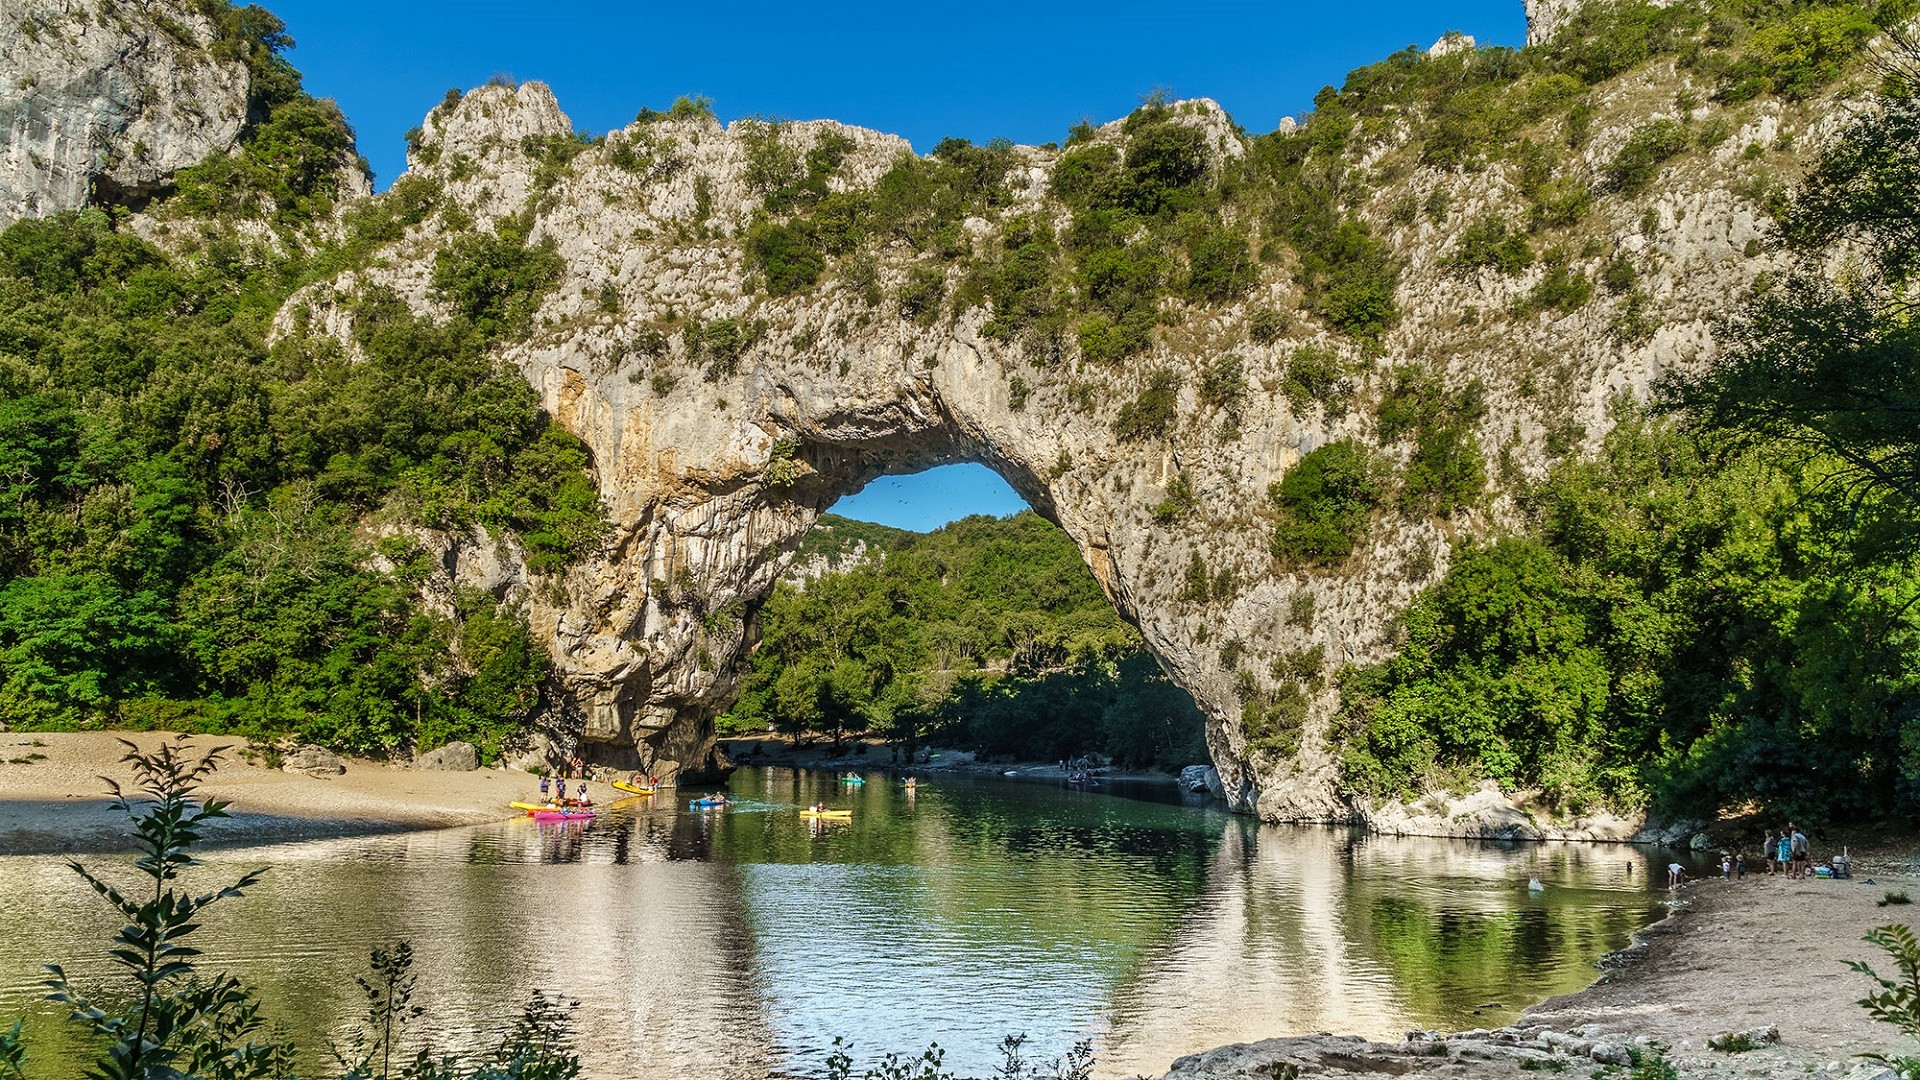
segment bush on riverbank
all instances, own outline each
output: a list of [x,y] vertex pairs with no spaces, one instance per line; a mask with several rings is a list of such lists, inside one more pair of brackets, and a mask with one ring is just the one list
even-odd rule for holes
[[[1920,451],[1910,413],[1920,382],[1920,342],[1909,313],[1920,193],[1904,181],[1920,163],[1920,48],[1889,56],[1882,109],[1862,111],[1823,155],[1783,212],[1780,231],[1792,269],[1778,288],[1763,281],[1721,334],[1726,346],[1704,372],[1666,382],[1662,418],[1623,398],[1596,460],[1564,462],[1522,492],[1525,534],[1462,547],[1443,581],[1420,595],[1401,620],[1398,655],[1343,677],[1344,776],[1356,789],[1384,796],[1493,778],[1509,788],[1537,788],[1561,808],[1654,805],[1671,815],[1708,817],[1742,804],[1807,822],[1910,814],[1920,803]],[[1827,260],[1840,244],[1859,262],[1837,281]]]
[[279,21],[260,9],[207,0],[199,5],[251,67],[254,115],[237,152],[180,173],[178,194],[149,208],[173,230],[167,251],[123,228],[119,208],[19,221],[0,234],[0,525],[0,722],[16,730],[158,727],[297,739],[373,755],[462,738],[490,755],[539,705],[548,661],[514,608],[477,594],[460,598],[451,617],[426,608],[415,593],[433,558],[405,537],[416,528],[515,536],[536,573],[561,569],[597,543],[604,523],[584,444],[551,423],[519,371],[495,364],[489,346],[519,334],[563,267],[550,245],[529,240],[529,221],[515,216],[459,237],[435,264],[434,290],[457,314],[443,323],[415,316],[392,294],[362,296],[353,310],[359,356],[305,330],[306,311],[292,312],[296,331],[268,345],[269,323],[296,287],[348,267],[434,210],[436,183],[415,177],[346,212],[339,237],[323,229],[341,169],[353,167],[351,131],[332,106],[309,97],[281,52],[290,44]]

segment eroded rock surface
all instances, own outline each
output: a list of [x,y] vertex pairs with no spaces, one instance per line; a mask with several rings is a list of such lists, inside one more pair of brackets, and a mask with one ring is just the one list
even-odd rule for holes
[[[1009,222],[1028,218],[1064,236],[1073,219],[1051,184],[1064,150],[1014,147],[1002,200],[952,224],[944,258],[892,240],[833,262],[815,286],[773,291],[744,253],[747,232],[770,211],[755,159],[772,139],[796,162],[832,144],[823,192],[870,191],[913,150],[902,138],[827,122],[722,125],[695,110],[646,119],[587,144],[543,85],[486,86],[432,109],[412,147],[408,180],[434,211],[349,271],[297,293],[282,310],[275,333],[333,336],[354,356],[355,300],[388,290],[424,316],[451,314],[433,286],[435,266],[455,240],[512,219],[565,263],[528,330],[503,347],[560,424],[586,441],[613,531],[600,551],[560,573],[533,574],[510,536],[417,536],[441,568],[423,587],[439,607],[470,586],[522,608],[551,654],[563,693],[549,733],[555,754],[665,775],[720,766],[711,721],[728,704],[760,604],[823,509],[879,475],[963,460],[987,464],[1072,537],[1108,596],[1206,713],[1219,793],[1235,808],[1275,821],[1367,821],[1386,831],[1522,837],[1626,837],[1639,822],[1542,820],[1524,793],[1481,792],[1406,805],[1356,802],[1340,786],[1332,673],[1389,655],[1393,623],[1413,595],[1445,573],[1453,544],[1519,521],[1511,493],[1559,457],[1591,451],[1612,422],[1612,401],[1714,354],[1713,323],[1768,265],[1759,200],[1774,179],[1752,149],[1817,143],[1845,114],[1830,101],[1788,105],[1766,99],[1711,117],[1685,72],[1664,59],[1592,90],[1590,134],[1564,165],[1595,192],[1553,268],[1463,272],[1451,258],[1468,223],[1527,214],[1519,166],[1502,160],[1471,169],[1421,165],[1408,132],[1382,127],[1351,148],[1349,167],[1369,179],[1335,209],[1364,223],[1398,259],[1397,320],[1376,343],[1357,343],[1316,316],[1284,253],[1262,260],[1246,293],[1216,303],[1161,297],[1149,347],[1116,362],[1088,361],[1070,340],[1050,355],[1018,336],[990,332],[991,304],[952,300],[969,287],[970,261],[996,255]],[[8,8],[0,220],[82,204],[97,181],[130,193],[232,143],[245,120],[245,70],[209,57],[210,27],[65,0]],[[1397,366],[1421,369],[1486,404],[1473,434],[1498,480],[1487,504],[1440,518],[1386,512],[1337,568],[1298,569],[1273,560],[1270,490],[1303,456],[1337,439],[1355,439],[1403,465],[1412,447],[1381,436],[1376,409]],[[1631,198],[1606,196],[1596,182],[1636,128],[1656,118],[1723,126]],[[1213,177],[1247,154],[1250,142],[1211,101],[1171,104]],[[1565,311],[1527,300],[1550,272],[1596,281],[1621,258],[1640,267],[1631,293],[1600,292]],[[1335,357],[1348,374],[1339,407],[1288,389],[1289,365],[1308,348]],[[1171,423],[1141,438],[1116,427],[1158,377],[1175,384]],[[1246,720],[1298,690],[1307,701],[1279,738]],[[1241,387],[1230,407],[1204,390],[1218,359],[1237,357]],[[1575,10],[1570,0],[1529,2],[1531,33],[1546,36]],[[900,301],[909,282],[948,298],[930,318]],[[1086,136],[1124,156],[1134,136],[1118,121]]]
[[[1329,670],[1385,656],[1389,626],[1415,592],[1444,573],[1451,543],[1512,517],[1510,501],[1448,521],[1389,516],[1336,571],[1283,571],[1271,559],[1267,491],[1303,454],[1343,436],[1377,442],[1371,407],[1394,364],[1426,364],[1454,386],[1478,383],[1488,405],[1477,438],[1520,475],[1544,472],[1550,431],[1591,448],[1608,426],[1613,395],[1644,392],[1658,372],[1712,355],[1712,322],[1767,261],[1754,251],[1762,212],[1728,185],[1742,147],[1782,122],[1768,108],[1704,161],[1675,169],[1643,197],[1597,207],[1592,232],[1612,239],[1573,256],[1590,278],[1622,251],[1650,267],[1639,286],[1658,308],[1657,326],[1628,343],[1617,332],[1619,300],[1603,297],[1570,314],[1525,312],[1520,301],[1545,272],[1461,274],[1446,264],[1458,224],[1518,207],[1517,180],[1500,164],[1474,174],[1419,168],[1355,208],[1403,258],[1399,323],[1368,351],[1300,316],[1280,341],[1255,341],[1247,325],[1258,309],[1303,310],[1300,289],[1284,270],[1269,268],[1245,300],[1176,312],[1150,351],[1115,368],[1043,360],[984,328],[991,312],[977,305],[933,321],[910,319],[841,272],[794,296],[769,296],[742,252],[741,236],[764,205],[748,174],[755,128],[693,117],[637,123],[551,169],[529,147],[572,137],[570,124],[544,85],[480,88],[429,115],[412,166],[471,222],[530,214],[535,242],[550,238],[568,269],[528,338],[506,349],[560,423],[590,444],[615,532],[601,555],[526,593],[536,632],[550,644],[588,761],[665,772],[717,764],[710,720],[727,705],[755,612],[822,509],[879,475],[963,460],[987,463],[1075,540],[1100,583],[1167,670],[1210,715],[1209,742],[1228,804],[1270,820],[1370,820],[1390,831],[1519,837],[1626,838],[1642,823],[1605,819],[1542,823],[1519,798],[1483,792],[1454,807],[1354,806],[1341,790],[1327,731],[1335,696],[1322,682],[1295,754],[1256,745],[1240,722],[1244,706],[1283,681],[1277,661],[1317,648]],[[445,314],[431,286],[434,259],[449,238],[444,213],[385,250],[379,263],[294,297],[282,328],[314,327],[352,342],[352,296],[373,286],[394,290],[419,312]],[[910,148],[892,135],[811,121],[778,132],[801,155],[835,137],[847,148],[828,189],[870,188]],[[1359,405],[1342,411],[1291,401],[1280,388],[1290,355],[1306,344],[1332,350],[1356,365]],[[1010,206],[963,226],[978,245],[1018,214],[1068,221],[1048,187],[1060,151],[1018,147]],[[1127,441],[1114,421],[1157,369],[1178,377],[1178,421],[1165,438]],[[1597,170],[1645,117],[1646,86],[1618,85],[1599,95],[1587,165]],[[1199,396],[1206,364],[1228,351],[1242,358],[1249,398],[1231,419]],[[1217,168],[1247,146],[1214,104],[1177,103],[1173,115],[1202,131]],[[937,266],[951,295],[964,272],[894,245],[877,258],[878,294],[893,297],[915,267]],[[1455,226],[1392,215],[1396,201],[1448,198]],[[1196,555],[1233,587],[1196,602],[1185,579]],[[702,335],[718,325],[738,335],[724,357]],[[1170,492],[1184,484],[1193,510],[1168,514]],[[1114,123],[1094,134],[1124,151],[1127,134]]]
[[201,15],[173,5],[116,3],[106,0],[11,0],[0,9],[0,229],[17,220],[85,207],[99,191],[117,202],[137,202],[158,190],[174,172],[233,148],[248,118],[249,75],[242,61],[217,59],[213,52],[214,26]]

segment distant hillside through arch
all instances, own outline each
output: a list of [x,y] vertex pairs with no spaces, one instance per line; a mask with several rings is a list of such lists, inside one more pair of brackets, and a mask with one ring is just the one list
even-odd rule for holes
[[783,731],[802,738],[878,737],[899,754],[923,745],[955,746],[1006,759],[1053,760],[1092,755],[1132,767],[1174,769],[1206,759],[1203,716],[1189,694],[1171,682],[1099,587],[1070,537],[1031,509],[1005,516],[970,515],[923,534],[827,513],[807,536],[781,583],[760,612],[761,641],[751,655],[736,704],[718,720],[723,735]]

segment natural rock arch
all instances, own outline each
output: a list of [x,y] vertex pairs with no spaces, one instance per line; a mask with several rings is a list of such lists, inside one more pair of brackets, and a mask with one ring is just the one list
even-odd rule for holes
[[[1463,306],[1508,310],[1533,280],[1459,275],[1444,264],[1451,237],[1431,221],[1392,222],[1393,201],[1445,192],[1460,220],[1510,206],[1516,193],[1498,168],[1477,177],[1420,169],[1352,209],[1379,229],[1402,261],[1398,325],[1365,349],[1314,320],[1287,271],[1269,267],[1243,299],[1170,311],[1153,345],[1137,358],[1108,366],[1046,356],[986,329],[990,312],[976,305],[925,321],[888,302],[915,269],[933,264],[947,293],[963,284],[959,269],[885,247],[864,274],[842,266],[808,290],[769,296],[744,257],[740,239],[764,201],[749,181],[755,121],[724,128],[702,115],[639,123],[560,162],[541,149],[572,141],[571,127],[543,85],[478,89],[430,114],[410,161],[444,208],[363,268],[297,295],[282,313],[281,332],[330,332],[352,347],[352,295],[374,285],[394,290],[419,312],[442,312],[431,285],[433,263],[453,225],[522,215],[568,267],[528,336],[505,347],[558,421],[592,448],[613,533],[601,555],[524,591],[536,634],[548,641],[590,759],[679,770],[713,765],[712,718],[728,704],[734,662],[751,643],[751,616],[822,509],[879,474],[963,459],[986,463],[1075,541],[1103,587],[1167,671],[1209,715],[1208,741],[1231,805],[1272,819],[1333,820],[1364,811],[1344,801],[1324,728],[1336,702],[1323,682],[1288,746],[1252,741],[1240,718],[1288,679],[1275,661],[1315,646],[1331,668],[1383,656],[1390,623],[1417,590],[1444,572],[1450,540],[1502,520],[1505,500],[1447,521],[1385,515],[1351,558],[1334,570],[1286,570],[1270,558],[1267,490],[1303,455],[1337,438],[1376,439],[1371,413],[1291,401],[1281,387],[1293,350],[1310,345],[1348,358],[1364,404],[1398,363],[1416,363],[1457,387],[1475,379],[1486,393],[1479,441],[1517,469],[1539,473],[1548,428],[1603,432],[1612,394],[1642,389],[1661,366],[1690,362],[1712,347],[1708,321],[1753,272],[1739,253],[1755,233],[1756,212],[1710,171],[1638,204],[1607,210],[1622,246],[1660,253],[1648,285],[1660,298],[1664,325],[1640,344],[1619,344],[1602,309],[1484,323],[1460,318]],[[831,188],[870,188],[911,147],[897,138],[823,122],[787,125],[776,135],[802,154],[830,136],[846,141]],[[1049,193],[1055,149],[1016,148],[1008,206],[960,225],[975,245],[1014,215],[1063,215]],[[447,572],[502,588],[527,576],[479,535],[445,541]],[[1246,141],[1210,101],[1171,106],[1179,121],[1200,131],[1215,166],[1245,152]],[[1246,399],[1237,410],[1200,391],[1212,364],[1229,353],[1239,359]],[[1154,384],[1176,395],[1165,429],[1118,423]],[[1276,341],[1248,333],[1256,310],[1294,311],[1293,329]],[[1671,226],[1656,236],[1630,227],[1645,214]],[[1529,388],[1549,368],[1557,381],[1551,398]],[[1094,136],[1122,146],[1128,135],[1115,123]],[[1196,597],[1187,571],[1199,565],[1210,585]]]

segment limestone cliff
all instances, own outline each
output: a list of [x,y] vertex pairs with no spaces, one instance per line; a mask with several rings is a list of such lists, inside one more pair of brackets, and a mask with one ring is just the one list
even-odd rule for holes
[[106,0],[32,0],[0,9],[0,118],[0,228],[18,219],[80,208],[99,196],[114,202],[137,201],[155,192],[172,173],[233,147],[248,119],[249,75],[243,61],[215,57],[215,28],[207,18],[190,10]]
[[[1437,162],[1419,152],[1418,115],[1387,111],[1333,140],[1318,115],[1275,153],[1338,144],[1340,187],[1310,192],[1329,214],[1375,237],[1394,263],[1393,318],[1375,335],[1339,331],[1316,299],[1282,210],[1249,211],[1233,194],[1255,144],[1211,101],[1155,105],[1146,118],[1079,132],[1070,148],[1005,147],[943,164],[952,173],[989,161],[991,198],[940,205],[904,139],[827,122],[720,124],[696,106],[647,115],[599,140],[579,139],[547,87],[488,85],[433,109],[415,140],[401,190],[419,212],[402,237],[286,303],[276,333],[336,336],[352,354],[358,300],[377,289],[434,318],[452,314],[436,271],[463,239],[512,236],[557,253],[565,273],[499,355],[524,373],[555,418],[589,445],[612,532],[598,554],[556,575],[529,575],[509,543],[474,534],[441,542],[445,575],[522,599],[558,670],[565,723],[590,761],[669,773],[717,765],[711,719],[726,706],[761,603],[824,508],[879,475],[961,460],[985,462],[1073,538],[1107,594],[1210,717],[1209,742],[1229,803],[1270,820],[1378,820],[1389,828],[1539,835],[1529,816],[1498,799],[1432,813],[1351,805],[1341,790],[1329,726],[1337,699],[1329,674],[1386,655],[1396,613],[1446,569],[1451,544],[1512,523],[1517,483],[1596,443],[1616,394],[1643,392],[1658,373],[1712,355],[1714,321],[1767,265],[1760,200],[1795,165],[1785,146],[1816,144],[1837,113],[1831,99],[1706,107],[1707,90],[1669,58],[1581,90],[1576,140],[1562,84],[1536,77],[1526,101],[1552,101],[1506,137],[1558,148],[1544,187],[1580,196],[1548,207],[1537,238],[1552,256],[1505,272],[1462,262],[1461,235],[1476,221],[1522,220],[1542,207],[1543,180],[1513,158]],[[1158,292],[1132,330],[1083,321],[1076,335],[1008,332],[991,282],[1015,270],[1025,236],[1047,251],[1085,242],[1060,170],[1097,161],[1171,173],[1198,207],[1190,233],[1249,231],[1261,256],[1231,263],[1232,288]],[[1272,486],[1313,450],[1349,438],[1404,464],[1414,449],[1376,416],[1397,371],[1429,372],[1467,414],[1493,480],[1487,499],[1435,514],[1382,511],[1351,557],[1307,567],[1274,558]],[[853,196],[946,214],[909,239],[897,230],[793,252],[781,225],[806,205],[815,232]],[[85,169],[21,160],[17,138],[6,191],[52,192]],[[1651,123],[1682,133],[1631,187],[1613,175]],[[1081,300],[1118,286],[1085,265],[1062,289]],[[1610,819],[1554,825],[1561,835],[1619,835],[1632,825]],[[1195,275],[1183,248],[1154,252],[1162,277]],[[1528,3],[1535,34],[1547,34],[1569,5]],[[1419,63],[1475,65],[1481,54],[1452,48]],[[1305,703],[1297,716],[1272,720],[1288,693]],[[1139,339],[1121,348],[1101,344],[1125,330]]]
[[[1167,309],[1153,347],[1119,367],[1044,360],[988,330],[987,306],[919,320],[891,302],[916,268],[934,266],[947,292],[962,287],[961,272],[895,244],[880,251],[877,288],[844,271],[797,295],[770,296],[740,241],[766,200],[749,177],[757,142],[777,137],[800,156],[835,139],[845,152],[826,182],[832,192],[870,188],[910,149],[898,138],[817,121],[768,130],[695,116],[636,123],[554,169],[529,147],[572,138],[571,127],[545,86],[483,87],[428,117],[413,173],[435,182],[460,223],[527,212],[568,263],[565,283],[543,303],[538,330],[507,350],[561,422],[592,445],[615,534],[604,554],[533,597],[534,616],[579,704],[583,738],[600,758],[683,766],[711,761],[710,718],[725,705],[754,609],[823,507],[880,474],[964,459],[987,463],[1075,539],[1109,596],[1214,720],[1209,739],[1231,803],[1273,820],[1347,817],[1324,730],[1333,695],[1321,689],[1297,754],[1252,747],[1239,717],[1278,680],[1274,662],[1314,645],[1336,666],[1380,656],[1395,612],[1443,570],[1454,538],[1499,525],[1507,504],[1449,519],[1389,518],[1337,572],[1283,571],[1269,555],[1268,490],[1300,456],[1339,437],[1377,438],[1371,410],[1289,400],[1282,387],[1292,353],[1313,344],[1350,360],[1359,401],[1377,397],[1391,367],[1411,361],[1486,390],[1478,441],[1519,473],[1541,471],[1552,453],[1593,442],[1608,424],[1608,399],[1711,352],[1713,320],[1758,271],[1759,208],[1737,189],[1749,145],[1771,145],[1784,128],[1779,106],[1752,107],[1712,150],[1687,156],[1639,199],[1604,199],[1578,237],[1571,264],[1589,278],[1620,256],[1644,266],[1637,295],[1658,313],[1644,333],[1621,334],[1623,298],[1600,298],[1569,312],[1531,313],[1521,302],[1551,270],[1538,266],[1514,278],[1448,268],[1459,223],[1519,208],[1518,178],[1500,164],[1478,173],[1392,166],[1393,138],[1371,151],[1386,181],[1355,206],[1404,260],[1399,321],[1374,348],[1358,347],[1303,312],[1301,289],[1282,267],[1266,267],[1248,296],[1223,305]],[[433,312],[432,261],[446,240],[445,214],[385,253],[383,265],[317,289],[293,305],[307,322],[350,333],[350,294],[378,283]],[[1597,93],[1595,132],[1577,167],[1598,172],[1638,124],[1665,114],[1685,76],[1670,68],[1640,72]],[[1061,151],[1019,147],[1007,206],[964,221],[965,243],[984,249],[1003,222],[1028,214],[1067,224],[1048,182]],[[1159,370],[1176,373],[1179,420],[1163,439],[1127,440],[1115,421]],[[1246,142],[1211,101],[1172,106],[1179,121],[1200,131],[1217,168],[1246,152]],[[1230,351],[1243,359],[1251,398],[1232,418],[1201,394],[1205,365]],[[1196,555],[1235,584],[1196,602],[1183,575]],[[1294,312],[1290,332],[1263,343],[1250,328],[1256,312]],[[1452,225],[1399,210],[1410,200],[1450,204]],[[1124,150],[1128,134],[1116,123],[1091,135]],[[1169,492],[1179,487],[1194,509],[1170,515]]]

